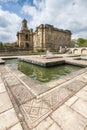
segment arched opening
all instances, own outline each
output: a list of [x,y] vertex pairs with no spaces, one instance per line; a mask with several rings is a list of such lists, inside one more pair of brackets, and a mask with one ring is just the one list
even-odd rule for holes
[[74,49],[73,52],[73,54],[78,54],[78,49]]
[[87,50],[86,49],[82,49],[81,52],[81,54],[87,54]]
[[26,42],[25,45],[26,49],[27,48],[31,47],[28,45],[30,44]]
[[26,34],[25,37],[26,40],[28,40],[28,34]]

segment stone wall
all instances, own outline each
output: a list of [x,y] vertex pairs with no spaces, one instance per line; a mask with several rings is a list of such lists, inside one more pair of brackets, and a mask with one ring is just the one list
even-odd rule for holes
[[87,55],[87,47],[78,47],[76,48],[69,48],[69,50],[72,54],[76,54],[79,55],[77,54]]
[[70,46],[71,36],[71,32],[68,30],[64,30],[56,28],[53,25],[45,24],[46,25],[42,24],[36,28],[36,30],[34,33],[32,29],[30,30],[28,30],[27,23],[26,19],[25,21],[24,19],[22,22],[22,27],[21,31],[17,33],[18,42],[18,46],[21,47],[21,46],[26,47],[30,47],[28,48],[36,50],[41,49],[50,50],[54,51],[58,51],[60,46],[64,47],[67,46],[67,47]]
[[64,47],[67,46],[67,47],[70,46],[71,36],[71,32],[67,30],[62,30],[55,28],[51,25],[43,25],[43,24],[39,26],[39,28],[38,26],[34,34],[34,49],[39,49],[37,48],[46,49],[57,51],[58,51],[60,46]]

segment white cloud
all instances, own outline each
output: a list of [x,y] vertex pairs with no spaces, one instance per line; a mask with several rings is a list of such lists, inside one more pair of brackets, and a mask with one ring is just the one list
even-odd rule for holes
[[[21,14],[22,17],[22,14],[24,18],[24,15],[26,19],[26,15],[30,21],[28,21],[29,28],[34,28],[34,29],[38,26],[43,23],[44,24],[52,24],[56,27],[64,29],[68,29],[72,31],[72,38],[76,38],[81,37],[87,38],[87,2],[86,0],[72,0],[75,2],[73,2],[69,0],[33,0],[33,5],[27,3],[28,0],[24,0],[26,1],[21,4],[24,4],[22,8],[22,10],[20,10]],[[10,13],[13,12],[3,10],[0,5],[0,41],[9,41],[11,42],[16,40],[16,34],[19,29],[20,31],[21,25],[21,21],[22,21],[21,17],[17,15],[17,10],[15,8],[15,11],[16,13]],[[5,4],[9,4],[10,1],[13,2],[19,2],[19,0],[1,0],[0,1],[7,2],[9,2]],[[18,4],[20,3],[16,3]]]
[[42,0],[33,0],[33,4],[40,10],[42,10],[45,6],[44,2],[46,1],[44,0],[40,1]]
[[14,42],[16,39],[16,34],[20,27],[20,24],[22,20],[20,17],[13,13],[8,12],[10,11],[4,11],[0,6],[0,41],[9,42]]
[[60,28],[66,29],[70,29],[72,31],[73,35],[73,37],[75,37],[79,36],[87,38],[87,15],[86,17],[87,13],[87,1],[85,0],[81,1],[83,0],[74,0],[74,2],[73,2],[69,0],[65,1],[67,0],[33,0],[33,2],[35,6],[25,5],[23,6],[22,11],[26,14],[32,17],[32,20],[27,22],[29,22],[29,27],[33,27],[32,28],[37,26],[42,23],[45,23],[52,24],[57,27]]

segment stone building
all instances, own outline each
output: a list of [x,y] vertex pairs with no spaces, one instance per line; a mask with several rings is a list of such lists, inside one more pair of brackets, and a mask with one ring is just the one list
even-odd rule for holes
[[56,28],[53,25],[45,24],[46,25],[42,24],[36,28],[36,30],[34,33],[32,29],[29,30],[27,26],[27,21],[24,19],[22,22],[22,26],[21,30],[17,33],[17,39],[18,39],[17,43],[19,47],[24,47],[35,50],[40,49],[47,49],[55,51],[59,51],[58,50],[61,45],[63,47],[68,46],[66,47],[70,46],[71,36],[71,32],[68,30],[64,30]]
[[31,29],[29,30],[27,26],[27,21],[24,19],[22,22],[22,27],[20,31],[18,32],[17,33],[17,45],[20,47],[28,48],[33,49],[33,30]]

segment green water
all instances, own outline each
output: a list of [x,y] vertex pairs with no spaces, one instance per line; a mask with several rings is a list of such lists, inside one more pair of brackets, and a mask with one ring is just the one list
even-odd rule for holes
[[74,71],[76,71],[82,68],[80,67],[66,64],[53,67],[46,68],[31,64],[25,62],[21,62],[16,59],[12,59],[10,60],[6,60],[6,63],[9,64],[10,64],[15,68],[19,70],[30,77],[34,79],[38,80],[42,82],[47,82],[54,79],[59,78],[62,76],[64,76]]

